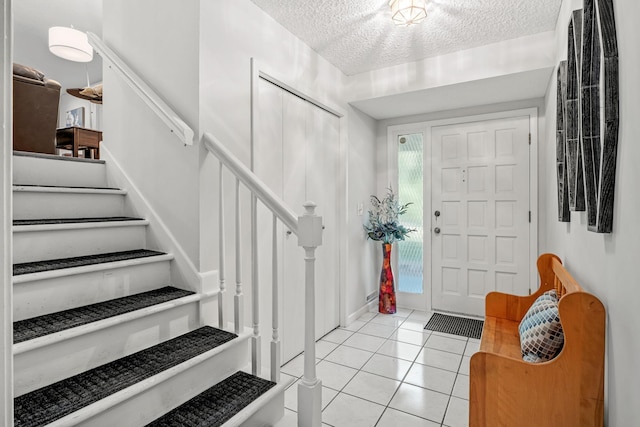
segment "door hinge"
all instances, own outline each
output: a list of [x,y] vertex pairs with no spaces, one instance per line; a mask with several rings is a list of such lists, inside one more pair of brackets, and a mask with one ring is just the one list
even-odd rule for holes
[[529,133],[529,145],[531,145],[531,133]]
[[530,210],[528,213],[528,218],[530,224],[532,219],[532,214]]

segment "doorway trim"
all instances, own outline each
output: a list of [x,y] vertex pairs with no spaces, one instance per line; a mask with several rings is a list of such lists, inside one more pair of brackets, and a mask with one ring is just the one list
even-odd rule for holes
[[3,72],[2,86],[0,90],[2,101],[0,112],[2,116],[3,129],[0,138],[0,149],[2,153],[0,163],[0,187],[2,202],[2,224],[0,230],[0,251],[2,258],[0,269],[0,283],[2,287],[0,304],[1,309],[0,328],[0,362],[2,366],[0,370],[0,424],[10,426],[13,422],[13,380],[12,291],[12,180],[13,144],[12,129],[13,105],[12,82],[13,42],[13,0],[3,0],[0,14],[2,30],[0,32],[3,36],[2,47],[2,61],[1,65]]
[[[423,132],[423,144],[425,152],[424,176],[431,177],[432,167],[431,156],[432,140],[431,136],[432,128],[436,127],[482,121],[505,119],[525,116],[529,116],[529,127],[531,135],[529,157],[529,210],[531,214],[531,219],[529,229],[529,291],[530,295],[537,287],[537,271],[535,267],[538,254],[538,147],[539,143],[538,114],[538,107],[521,109],[459,117],[388,126],[387,131],[387,167],[386,182],[398,189],[397,150],[396,138],[402,134]],[[416,307],[424,306],[429,311],[433,310],[431,294],[432,290],[432,267],[431,263],[432,233],[425,233],[424,247],[428,248],[424,253],[423,293],[424,302]],[[431,184],[423,186],[424,213],[431,212]],[[398,298],[399,305],[412,306],[411,301],[406,302],[399,293]],[[394,267],[397,272],[397,258],[394,258]],[[430,226],[423,222],[425,229]]]
[[[251,157],[251,167],[253,171],[253,161],[256,143],[259,137],[257,123],[259,119],[259,80],[263,79],[335,116],[339,119],[340,136],[339,141],[339,156],[338,163],[339,167],[338,186],[339,190],[338,211],[338,236],[346,236],[348,229],[347,201],[348,195],[347,177],[348,157],[348,126],[346,112],[340,107],[319,101],[320,97],[313,94],[306,93],[297,89],[292,85],[287,83],[282,79],[274,77],[277,73],[271,73],[263,63],[252,57],[250,61],[251,77],[251,133],[250,153]],[[347,307],[347,291],[346,286],[348,274],[347,267],[348,240],[340,238],[339,243],[339,283],[338,287],[339,303],[339,326],[346,326],[348,318]],[[301,207],[292,207],[298,212]],[[281,312],[286,308],[280,307]],[[318,285],[316,279],[316,290]]]

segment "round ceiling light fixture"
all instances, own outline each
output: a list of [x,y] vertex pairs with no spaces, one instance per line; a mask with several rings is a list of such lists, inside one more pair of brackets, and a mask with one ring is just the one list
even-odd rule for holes
[[392,19],[396,25],[403,26],[408,26],[422,22],[427,17],[426,6],[426,0],[390,0],[389,5],[391,9]]
[[51,27],[49,30],[49,38],[48,40],[50,52],[57,56],[67,60],[78,62],[90,62],[93,58],[93,49],[88,42],[87,34],[73,28],[63,27]]

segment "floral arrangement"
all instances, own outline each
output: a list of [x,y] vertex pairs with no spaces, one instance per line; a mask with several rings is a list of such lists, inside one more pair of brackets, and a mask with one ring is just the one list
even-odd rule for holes
[[398,240],[404,240],[407,234],[416,230],[414,229],[409,229],[399,224],[398,217],[404,214],[412,203],[401,205],[398,202],[397,197],[391,188],[389,188],[385,197],[381,200],[373,194],[371,200],[372,209],[368,211],[369,217],[368,223],[363,226],[369,238],[376,241],[391,244]]

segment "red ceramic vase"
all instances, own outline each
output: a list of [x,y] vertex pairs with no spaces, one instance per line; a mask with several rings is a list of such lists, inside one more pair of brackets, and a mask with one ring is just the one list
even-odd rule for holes
[[384,242],[382,246],[383,252],[383,261],[380,281],[379,300],[379,313],[392,314],[396,313],[396,302],[393,273],[391,267],[391,249],[392,245]]

